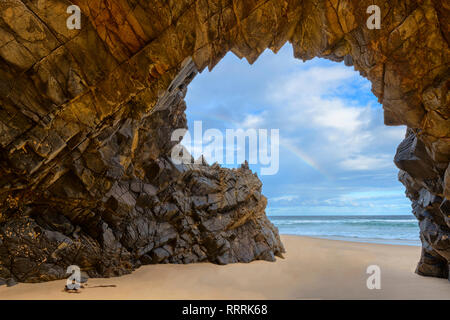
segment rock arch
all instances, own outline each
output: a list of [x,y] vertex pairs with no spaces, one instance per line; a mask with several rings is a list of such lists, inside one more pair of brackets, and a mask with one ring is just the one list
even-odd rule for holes
[[[395,160],[420,225],[423,248],[417,271],[421,275],[447,277],[450,258],[450,191],[449,26],[450,10],[445,1],[433,0],[402,1],[374,0],[186,0],[174,1],[116,0],[58,0],[52,1],[4,0],[0,5],[0,277],[32,282],[62,278],[68,264],[78,264],[92,276],[120,275],[146,263],[186,263],[205,260],[222,263],[260,259],[272,260],[284,251],[277,232],[265,216],[266,199],[261,194],[261,182],[245,167],[229,171],[216,166],[182,167],[173,165],[168,158],[170,131],[186,126],[184,97],[187,85],[197,72],[214,67],[229,50],[252,63],[267,48],[277,51],[288,41],[293,44],[295,57],[306,60],[315,57],[323,57],[351,65],[372,82],[372,90],[383,105],[386,125],[408,125],[408,133],[398,150]],[[381,30],[369,30],[366,26],[367,6],[377,4],[382,12]],[[82,11],[81,30],[66,28],[67,6],[77,4]]]

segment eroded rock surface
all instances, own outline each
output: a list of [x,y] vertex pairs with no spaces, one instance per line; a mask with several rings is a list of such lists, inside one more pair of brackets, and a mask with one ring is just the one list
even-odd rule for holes
[[[210,166],[203,162],[186,165],[173,163],[170,156],[175,142],[170,141],[170,135],[175,129],[186,128],[184,96],[187,84],[195,73],[195,65],[190,61],[175,80],[171,88],[149,115],[139,120],[127,117],[102,129],[87,143],[77,146],[58,162],[64,172],[43,191],[24,205],[20,199],[7,198],[6,203],[9,207],[6,211],[0,228],[1,236],[0,258],[1,264],[0,277],[32,282],[64,278],[68,265],[77,264],[92,277],[124,275],[142,264],[167,263],[188,263],[209,261],[220,264],[251,261],[259,259],[273,261],[284,252],[277,230],[265,215],[266,199],[261,193],[261,183],[245,164],[239,169],[224,169],[217,165]],[[130,105],[130,117],[134,112],[134,105]]]
[[414,130],[409,129],[405,139],[398,148],[395,158],[396,165],[400,168],[399,179],[406,187],[406,194],[412,200],[413,213],[419,221],[420,233],[422,244],[422,255],[416,271],[418,274],[448,278],[450,255],[450,211],[449,200],[443,196],[443,178],[446,168],[434,162],[429,155],[424,144],[417,136]]
[[[229,50],[252,63],[267,48],[277,51],[288,41],[293,44],[295,57],[305,60],[320,56],[352,66],[372,82],[372,90],[383,105],[386,125],[408,125],[408,135],[400,146],[395,160],[420,224],[423,252],[417,270],[422,275],[447,277],[450,258],[449,193],[450,188],[449,27],[450,9],[446,1],[432,0],[403,1],[381,0],[182,0],[178,1],[116,0],[52,0],[2,0],[0,4],[0,277],[22,281],[42,281],[64,277],[67,265],[77,264],[93,276],[121,275],[147,263],[186,263],[200,261],[226,263],[259,259],[272,260],[284,251],[277,232],[264,215],[266,200],[261,194],[261,183],[246,167],[230,170],[210,165],[176,166],[170,160],[170,151],[175,142],[169,141],[172,130],[186,127],[184,97],[187,85],[198,71],[214,67]],[[77,4],[82,10],[81,30],[66,28],[67,6]],[[382,15],[381,30],[369,30],[366,25],[368,5],[380,6]]]

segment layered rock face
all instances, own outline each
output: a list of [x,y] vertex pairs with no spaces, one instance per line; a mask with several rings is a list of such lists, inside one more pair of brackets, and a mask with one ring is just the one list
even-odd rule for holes
[[[209,261],[217,263],[246,262],[257,259],[272,260],[284,251],[277,232],[264,214],[266,199],[261,194],[261,182],[247,167],[231,170],[205,164],[177,166],[170,160],[171,134],[175,129],[186,127],[184,95],[188,84],[198,71],[214,67],[229,50],[252,63],[267,48],[277,51],[288,41],[293,44],[295,57],[306,60],[319,56],[351,65],[372,82],[372,90],[383,105],[386,125],[408,125],[408,135],[399,148],[395,161],[401,170],[400,179],[405,185],[420,225],[423,250],[417,271],[421,275],[447,277],[450,258],[449,198],[450,190],[449,25],[450,9],[446,1],[318,0],[184,0],[177,1],[117,0],[52,0],[3,0],[0,6],[0,277],[32,282],[63,278],[67,265],[76,264],[93,276],[107,276],[124,274],[143,264]],[[81,29],[69,30],[66,25],[67,7],[73,4],[81,9]],[[367,26],[367,7],[376,4],[381,10],[381,29],[370,30]]]
[[240,169],[225,169],[216,164],[210,166],[203,161],[190,164],[174,164],[171,158],[172,147],[179,141],[170,141],[171,133],[176,129],[186,128],[185,105],[184,100],[187,84],[197,72],[191,60],[184,67],[168,91],[151,113],[136,120],[133,116],[138,106],[131,102],[127,116],[103,128],[86,143],[78,144],[68,153],[59,158],[58,165],[62,171],[57,179],[47,184],[45,188],[23,198],[8,196],[5,201],[6,208],[1,225],[0,276],[30,282],[67,278],[66,267],[73,264],[78,265],[92,277],[115,276],[128,273],[143,264],[166,263],[188,263],[208,261],[220,264],[258,260],[275,261],[275,255],[282,257],[284,249],[276,229],[265,215],[266,199],[261,193],[262,184],[244,163]]
[[399,146],[395,158],[395,163],[400,168],[399,179],[406,187],[406,195],[412,200],[413,213],[419,221],[420,232],[420,236],[422,243],[422,251],[421,258],[416,270],[417,274],[448,278],[449,277],[450,245],[450,200],[444,195],[445,181],[444,174],[448,174],[448,167],[444,164],[434,162],[430,156],[425,145],[418,137],[417,133],[413,130],[409,129],[405,139]]

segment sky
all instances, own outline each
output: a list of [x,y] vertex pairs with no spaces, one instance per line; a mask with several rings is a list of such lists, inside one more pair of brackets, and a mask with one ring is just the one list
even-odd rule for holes
[[[261,165],[251,163],[250,168],[256,172],[263,183],[263,194],[268,198],[267,215],[374,215],[411,214],[410,201],[405,197],[404,188],[397,180],[398,170],[393,163],[395,151],[405,134],[405,126],[389,127],[383,125],[383,109],[370,90],[371,84],[350,66],[318,58],[305,62],[294,58],[291,45],[287,44],[276,54],[267,49],[252,66],[229,52],[210,73],[207,68],[190,83],[186,98],[189,133],[194,139],[194,121],[202,121],[202,129],[217,129],[225,135],[225,129],[279,129],[279,144],[275,145],[279,151],[279,171],[273,175],[260,175]],[[184,145],[198,156],[202,141],[198,139],[190,146],[185,138]],[[225,167],[238,167],[241,163],[236,163]]]

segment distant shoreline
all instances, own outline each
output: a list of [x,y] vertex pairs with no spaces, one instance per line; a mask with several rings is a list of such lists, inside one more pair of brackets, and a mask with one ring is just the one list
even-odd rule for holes
[[290,234],[280,233],[280,236],[292,236],[305,237],[309,238],[327,240],[338,241],[342,241],[362,243],[376,244],[389,245],[414,246],[422,247],[420,240],[414,241],[416,240],[393,239],[378,239],[351,237],[326,236],[307,236],[294,234]]

